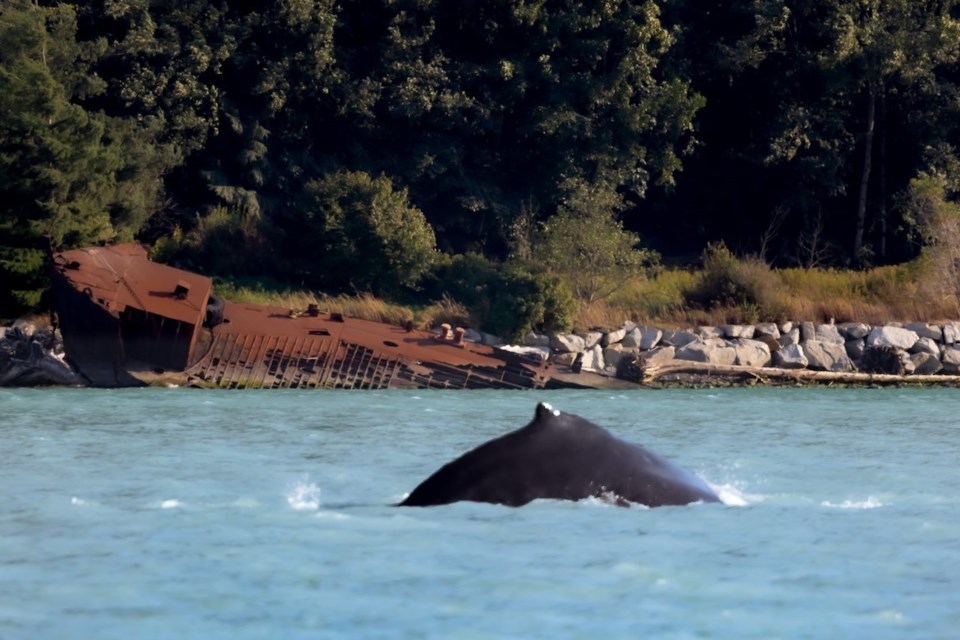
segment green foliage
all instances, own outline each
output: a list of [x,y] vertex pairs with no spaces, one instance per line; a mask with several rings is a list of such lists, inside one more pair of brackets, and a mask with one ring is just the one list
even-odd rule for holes
[[302,205],[307,224],[294,235],[287,235],[292,250],[288,257],[309,282],[338,289],[381,294],[403,288],[414,288],[436,258],[435,235],[420,210],[410,204],[407,190],[394,190],[391,180],[385,177],[374,178],[363,172],[339,172],[308,183],[304,189]]
[[723,243],[708,244],[702,256],[703,266],[699,282],[687,295],[687,302],[694,307],[705,309],[727,308],[742,309],[742,321],[757,321],[761,319],[778,318],[782,312],[777,302],[778,277],[765,263],[757,258],[738,259]]
[[569,290],[558,278],[542,273],[535,273],[516,265],[498,265],[476,254],[467,254],[454,257],[435,271],[434,288],[456,301],[466,305],[473,319],[483,330],[509,340],[517,340],[531,330],[550,331],[562,331],[571,329],[575,315],[576,303]]
[[659,263],[659,256],[656,252],[638,247],[640,241],[637,235],[624,229],[614,215],[622,206],[622,198],[608,185],[576,184],[555,216],[545,222],[538,241],[533,250],[534,259],[540,267],[562,279],[579,299],[589,304],[609,296],[628,281],[646,276],[653,272]]
[[911,181],[905,204],[905,218],[914,223],[925,244],[922,256],[928,282],[935,291],[954,300],[957,312],[960,312],[960,203],[947,198],[947,180],[943,175],[922,173]]

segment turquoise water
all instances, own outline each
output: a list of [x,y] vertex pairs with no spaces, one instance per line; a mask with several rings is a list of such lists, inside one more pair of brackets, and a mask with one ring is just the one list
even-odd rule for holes
[[[953,390],[728,389],[610,392],[241,392],[168,389],[95,391],[0,389],[0,639],[251,638],[958,638],[960,628],[960,392]],[[729,504],[628,510],[593,501],[574,503],[539,501],[520,509],[469,503],[423,509],[391,507],[438,466],[475,445],[528,422],[539,399],[580,415],[674,459],[716,486]]]

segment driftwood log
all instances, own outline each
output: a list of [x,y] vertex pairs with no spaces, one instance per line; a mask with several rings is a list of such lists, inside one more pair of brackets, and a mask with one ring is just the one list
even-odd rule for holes
[[751,384],[764,385],[847,384],[863,386],[926,385],[947,386],[960,386],[960,375],[902,375],[859,372],[835,372],[804,369],[787,369],[768,367],[752,367],[737,365],[726,365],[681,361],[673,361],[658,365],[638,366],[636,383],[653,386],[675,384]]

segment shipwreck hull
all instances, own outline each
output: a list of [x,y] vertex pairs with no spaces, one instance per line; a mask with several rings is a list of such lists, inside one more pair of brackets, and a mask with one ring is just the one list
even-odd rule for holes
[[539,388],[548,385],[548,366],[519,355],[485,346],[442,340],[430,333],[379,323],[327,314],[292,317],[287,310],[249,305],[227,304],[224,313],[224,323],[214,328],[205,354],[186,371],[188,384],[225,388],[340,388],[363,389],[403,388],[512,389]]
[[93,386],[112,387],[162,383],[224,388],[383,388],[525,389],[567,385],[551,379],[549,364],[518,354],[464,341],[462,332],[444,331],[442,337],[425,331],[320,312],[318,308],[295,310],[257,305],[219,302],[212,294],[211,279],[150,261],[145,249],[135,244],[72,250],[53,255],[54,302],[68,360]]

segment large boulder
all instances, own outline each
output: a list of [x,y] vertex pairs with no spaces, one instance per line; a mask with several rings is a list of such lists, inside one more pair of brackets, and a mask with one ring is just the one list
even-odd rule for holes
[[802,347],[798,344],[787,344],[772,354],[772,360],[775,367],[787,369],[801,369],[806,368],[809,363]]
[[691,343],[677,350],[675,354],[676,359],[714,364],[729,365],[735,364],[737,357],[737,351],[725,341],[716,337],[699,342]]
[[697,334],[686,330],[665,330],[661,339],[661,343],[679,348],[696,341],[700,339]]
[[803,352],[806,356],[809,368],[817,370],[840,372],[852,371],[856,368],[847,354],[844,343],[824,342],[817,340],[809,340],[803,343]]
[[571,334],[556,334],[551,337],[550,343],[550,347],[555,350],[560,352],[577,353],[583,352],[585,348],[585,341],[582,337]]
[[821,324],[816,326],[815,333],[817,341],[824,343],[841,344],[845,344],[845,339],[840,333],[837,326],[833,324]]
[[889,346],[904,350],[908,350],[912,348],[919,339],[918,334],[908,329],[887,325],[888,326],[875,327],[871,332],[867,338],[867,347],[874,347]]
[[960,322],[953,321],[945,323],[942,328],[942,340],[944,344],[951,345],[960,341]]
[[43,386],[48,385],[81,386],[85,384],[82,376],[72,369],[64,358],[62,339],[58,332],[47,329],[39,329],[31,323],[21,322],[17,323],[0,338],[0,386]]
[[550,339],[549,335],[539,334],[531,331],[526,334],[523,341],[523,346],[536,347],[545,347],[549,348],[550,344]]
[[604,362],[607,368],[614,367],[618,367],[620,363],[624,358],[635,359],[637,355],[637,350],[626,347],[619,343],[615,343],[610,345],[603,349],[603,354]]
[[771,352],[769,346],[763,341],[748,339],[736,339],[731,343],[736,352],[736,364],[752,367],[767,367],[771,362]]
[[623,340],[627,332],[626,328],[621,328],[607,332],[601,340],[601,346],[608,346],[619,343]]
[[939,358],[940,354],[940,346],[934,339],[925,336],[921,336],[913,347],[909,351],[912,353],[926,353]]
[[654,327],[646,326],[636,327],[633,331],[628,331],[621,343],[628,347],[635,347],[641,350],[649,350],[658,344],[663,334],[661,330]]
[[920,375],[931,375],[939,372],[944,368],[939,358],[929,353],[923,352],[914,353],[909,356],[914,369],[913,373]]
[[577,334],[584,339],[584,350],[588,350],[600,344],[604,335],[603,332],[597,331],[590,331]]
[[866,347],[865,341],[862,337],[857,339],[848,339],[845,343],[845,349],[848,356],[855,363],[860,361],[864,354]]
[[912,322],[905,324],[903,328],[913,331],[922,338],[926,338],[937,342],[941,341],[943,334],[942,329],[937,325],[921,322]]
[[873,328],[871,326],[863,323],[855,323],[851,322],[838,325],[838,331],[849,340],[866,338]]
[[776,323],[757,323],[754,327],[754,339],[762,339],[765,337],[769,337],[777,340],[781,337],[781,333]]
[[755,329],[754,325],[730,324],[726,324],[719,327],[725,338],[732,339],[736,339],[740,338],[745,339],[751,339],[754,337]]
[[955,375],[960,373],[960,348],[952,346],[948,346],[944,348],[941,358],[941,360],[943,367],[943,373]]
[[660,366],[675,359],[676,351],[675,347],[671,346],[659,346],[645,352],[640,356],[643,366]]
[[782,332],[779,342],[782,346],[799,345],[801,341],[801,334],[800,329],[796,327],[793,327],[786,331]]
[[580,357],[580,371],[586,371],[600,373],[604,372],[605,366],[603,355],[603,348],[598,344],[590,348],[583,351]]

